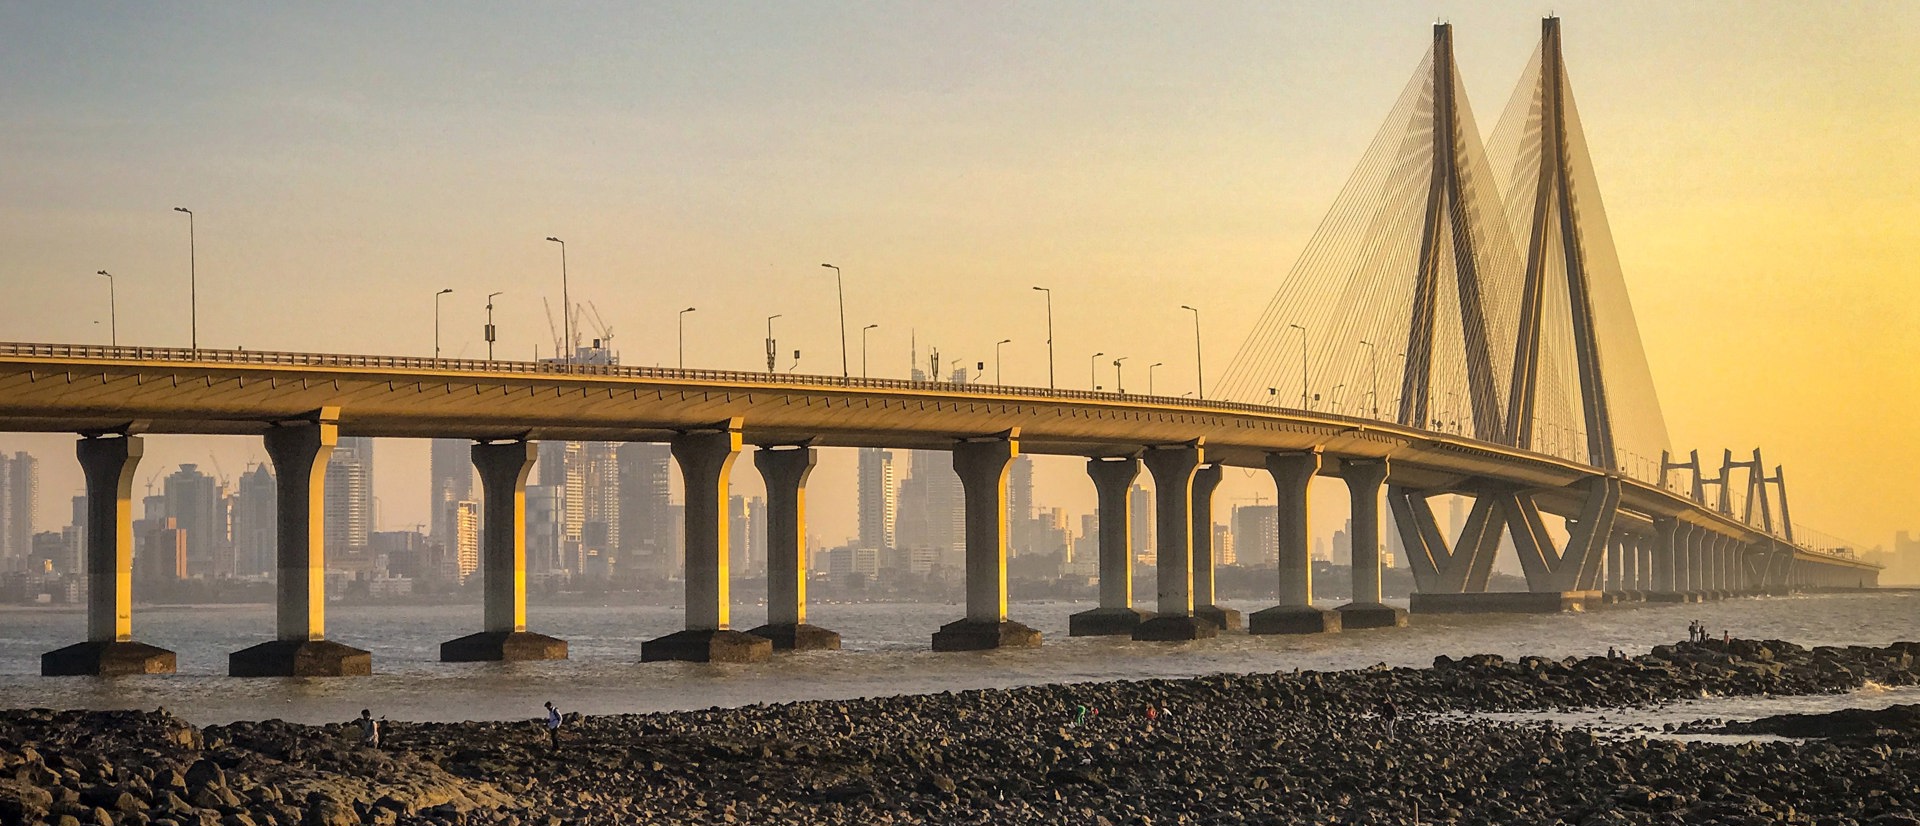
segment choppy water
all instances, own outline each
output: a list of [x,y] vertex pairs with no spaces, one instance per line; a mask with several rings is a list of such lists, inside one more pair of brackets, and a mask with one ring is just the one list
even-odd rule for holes
[[[15,610],[0,612],[0,707],[167,708],[201,724],[276,717],[303,722],[345,720],[365,706],[391,718],[416,720],[523,719],[536,717],[543,701],[590,714],[640,712],[1066,682],[1302,669],[1333,670],[1373,665],[1426,666],[1437,654],[1596,655],[1613,645],[1631,654],[1683,638],[1692,618],[1743,637],[1784,639],[1811,646],[1920,640],[1920,593],[1877,593],[1746,599],[1695,605],[1647,605],[1576,615],[1414,617],[1412,627],[1311,637],[1251,636],[1239,632],[1193,643],[1138,643],[1122,638],[1067,637],[1067,617],[1090,603],[1015,603],[1012,615],[1046,634],[1041,649],[938,655],[927,650],[932,631],[963,613],[959,605],[831,604],[812,606],[810,621],[843,633],[845,650],[779,656],[764,665],[639,664],[640,642],[678,629],[680,612],[655,607],[532,607],[530,629],[569,640],[572,660],[511,664],[444,664],[437,661],[438,644],[478,629],[479,606],[391,607],[333,606],[329,612],[329,638],[373,651],[375,676],[349,679],[236,679],[225,677],[226,654],[270,637],[273,617],[267,605],[137,610],[136,638],[178,652],[178,675],[111,679],[38,677],[39,654],[82,638],[85,618],[77,611]],[[736,628],[758,624],[758,609],[736,611]],[[1799,699],[1778,711],[1808,710],[1827,700]],[[1265,606],[1227,603],[1246,612]],[[1693,716],[1735,716],[1707,710]]]

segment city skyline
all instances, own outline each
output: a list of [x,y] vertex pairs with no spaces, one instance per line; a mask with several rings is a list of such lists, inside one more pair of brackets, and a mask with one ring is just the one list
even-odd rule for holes
[[[820,22],[774,8],[755,26],[696,11],[611,13],[570,21],[451,18],[449,27],[494,37],[484,57],[462,57],[434,39],[376,58],[391,74],[373,94],[359,68],[315,51],[370,36],[370,24],[320,9],[254,13],[317,32],[307,76],[265,60],[276,37],[222,38],[228,27],[257,23],[134,9],[125,20],[92,21],[54,7],[3,10],[8,75],[24,81],[0,97],[18,117],[0,141],[22,163],[4,173],[8,283],[22,293],[0,315],[16,340],[107,340],[107,306],[96,269],[115,272],[122,343],[186,343],[184,203],[198,219],[199,337],[206,346],[430,354],[438,289],[446,288],[446,354],[479,357],[483,296],[498,289],[502,356],[552,355],[539,299],[560,300],[551,232],[571,242],[574,298],[594,302],[628,364],[674,364],[677,309],[687,307],[689,365],[759,368],[765,316],[776,314],[781,351],[803,350],[802,371],[831,373],[840,354],[825,259],[845,266],[851,328],[872,323],[872,373],[904,376],[915,349],[993,368],[1003,338],[1007,381],[1043,385],[1048,374],[1039,284],[1057,290],[1058,383],[1077,387],[1084,354],[1106,350],[1160,367],[1157,390],[1174,395],[1194,386],[1186,302],[1208,311],[1210,364],[1221,364],[1294,256],[1419,51],[1431,9],[1388,5],[1357,15],[1228,5],[1188,16],[1131,7],[1102,21],[1071,8],[915,15],[876,10]],[[1562,9],[1591,147],[1608,180],[1608,208],[1677,450],[1761,447],[1791,475],[1797,517],[1870,547],[1913,525],[1905,499],[1920,457],[1884,412],[1912,404],[1920,379],[1910,339],[1920,308],[1897,265],[1920,249],[1898,193],[1916,188],[1898,136],[1914,118],[1913,26],[1884,25],[1912,9],[1573,5]],[[1532,17],[1503,7],[1443,4],[1459,32],[1462,72],[1481,112],[1498,110],[1531,43]],[[426,444],[383,440],[379,520],[388,527],[432,523]],[[857,533],[854,454],[824,450],[810,507],[823,537]],[[41,516],[80,488],[69,437],[8,434],[0,446],[41,457]],[[169,467],[214,455],[236,468],[264,455],[241,440],[153,437],[148,464]],[[1037,463],[1041,497],[1086,513],[1093,492],[1070,459]],[[703,78],[643,46],[693,32],[680,47],[741,57],[733,73]],[[531,66],[503,32],[516,25],[532,40],[577,43],[576,63]],[[443,72],[491,57],[490,86],[448,82]],[[476,127],[445,137],[475,161],[439,159],[440,122]],[[589,89],[620,104],[600,113],[550,89]],[[70,57],[83,32],[117,48],[90,62]],[[427,21],[396,10],[392,30],[418,38]],[[589,24],[635,35],[618,43],[583,35]],[[297,302],[276,300],[302,283],[328,285]],[[1012,59],[988,64],[968,55],[991,45]],[[740,492],[757,491],[756,474],[735,472]],[[1102,320],[1135,318],[1122,337]],[[1758,358],[1748,328],[1771,337]],[[1229,474],[1222,496],[1249,490]],[[1823,50],[1844,31],[1850,50]],[[1171,54],[1166,41],[1207,46]]]

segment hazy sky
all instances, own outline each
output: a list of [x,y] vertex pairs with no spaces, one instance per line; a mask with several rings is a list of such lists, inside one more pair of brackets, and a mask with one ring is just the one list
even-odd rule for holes
[[[993,342],[1006,338],[1005,382],[1045,384],[1044,311],[1035,283],[1055,288],[1059,382],[1084,387],[1091,352],[1130,355],[1129,384],[1144,389],[1148,363],[1163,394],[1193,387],[1192,329],[1180,303],[1203,308],[1209,368],[1222,369],[1293,261],[1427,48],[1436,16],[1455,23],[1456,55],[1482,128],[1490,128],[1536,44],[1543,6],[1439,2],[1297,5],[1231,3],[143,4],[5,2],[0,18],[0,340],[107,341],[106,268],[118,278],[122,343],[185,345],[188,339],[186,223],[176,204],[198,213],[201,344],[213,347],[431,354],[434,293],[445,286],[445,354],[481,357],[484,294],[499,290],[500,354],[521,359],[552,348],[540,300],[560,301],[556,234],[569,241],[572,297],[595,304],[627,364],[673,364],[675,311],[687,306],[690,366],[761,367],[765,316],[807,373],[839,370],[831,261],[845,268],[853,369],[859,371],[859,328],[873,322],[871,372],[903,377],[911,339],[992,371]],[[1920,525],[1920,441],[1908,431],[1920,393],[1920,161],[1920,3],[1559,3],[1569,70],[1672,437],[1679,449],[1762,448],[1788,471],[1796,517],[1872,545]],[[420,443],[381,442],[379,491],[388,528],[426,521],[426,450]],[[0,435],[0,446],[43,456],[42,528],[58,527],[80,482],[67,437]],[[854,531],[852,458],[835,454],[815,476],[815,531],[830,542]],[[216,452],[232,475],[264,452],[252,441],[153,437],[141,476]],[[1073,462],[1045,465],[1038,500],[1087,510],[1092,490]],[[1265,485],[1232,472],[1220,507]],[[735,477],[749,491],[759,484],[744,462]]]

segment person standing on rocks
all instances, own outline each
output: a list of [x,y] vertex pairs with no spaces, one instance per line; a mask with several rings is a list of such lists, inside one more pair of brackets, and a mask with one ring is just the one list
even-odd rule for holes
[[1387,739],[1395,739],[1395,724],[1397,720],[1398,712],[1397,707],[1390,696],[1382,698],[1378,711],[1385,724]]
[[358,723],[361,730],[361,746],[379,750],[381,735],[379,721],[372,718],[369,709],[362,709]]
[[560,748],[560,731],[563,720],[560,713],[551,701],[546,701],[545,708],[547,713],[546,722],[546,728],[549,735],[551,748],[556,751]]

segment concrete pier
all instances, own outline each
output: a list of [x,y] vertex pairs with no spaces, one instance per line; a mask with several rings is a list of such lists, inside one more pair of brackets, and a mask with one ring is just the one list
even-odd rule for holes
[[1294,453],[1273,453],[1266,456],[1266,466],[1276,486],[1278,601],[1276,606],[1255,612],[1248,617],[1248,632],[1254,634],[1308,634],[1341,631],[1341,614],[1312,606],[1313,590],[1309,524],[1309,483],[1322,467],[1322,454],[1318,451]]
[[1380,492],[1389,471],[1387,459],[1374,460],[1346,460],[1340,472],[1350,492],[1352,531],[1350,535],[1353,591],[1352,602],[1336,609],[1342,614],[1342,628],[1350,629],[1406,626],[1407,610],[1381,603],[1381,575]]
[[775,650],[836,650],[842,646],[839,633],[807,623],[806,484],[817,458],[815,449],[806,445],[789,447],[762,446],[755,451],[754,462],[766,489],[767,622],[747,632],[771,640]]
[[1212,501],[1222,477],[1222,466],[1216,463],[1202,466],[1195,473],[1192,484],[1191,525],[1194,616],[1212,623],[1220,630],[1237,630],[1241,625],[1241,613],[1236,610],[1215,605],[1215,583],[1216,557],[1214,545]]
[[726,509],[730,471],[742,445],[741,421],[734,418],[711,429],[684,432],[670,440],[671,453],[681,471],[684,490],[686,629],[642,644],[642,661],[761,662],[771,655],[773,644],[769,639],[730,629],[729,523]]
[[550,636],[526,631],[526,481],[538,455],[535,443],[520,440],[496,443],[479,443],[471,446],[471,457],[481,481],[484,501],[481,564],[483,595],[483,631],[441,644],[441,660],[447,662],[555,660],[568,658],[567,642]]
[[1157,603],[1155,616],[1141,623],[1133,632],[1133,639],[1149,641],[1182,641],[1214,637],[1219,629],[1214,623],[1194,616],[1192,553],[1193,520],[1191,510],[1195,476],[1204,460],[1204,447],[1198,441],[1184,445],[1155,447],[1145,453],[1145,463],[1155,483]]
[[370,652],[325,639],[325,575],[324,520],[326,462],[338,442],[338,409],[323,409],[314,421],[279,424],[265,434],[265,447],[275,471],[277,508],[276,639],[229,655],[229,674],[236,677],[279,676],[307,677],[368,675],[372,672]]
[[1139,457],[1093,458],[1088,461],[1087,470],[1096,490],[1098,533],[1099,608],[1070,615],[1069,632],[1071,636],[1130,635],[1136,627],[1153,614],[1133,607],[1132,538],[1130,487],[1138,475],[1140,464]]
[[87,496],[85,564],[88,588],[86,640],[41,655],[43,676],[109,676],[174,673],[176,660],[174,652],[132,640],[131,599],[133,549],[131,489],[144,444],[138,435],[81,438],[76,449],[85,479]]
[[967,617],[941,627],[931,638],[934,651],[963,651],[1013,647],[1034,647],[1041,644],[1041,632],[1009,619],[1007,605],[1006,548],[1006,479],[1008,467],[1019,452],[1017,428],[1003,435],[958,442],[953,451],[954,468],[961,481],[964,499]]

